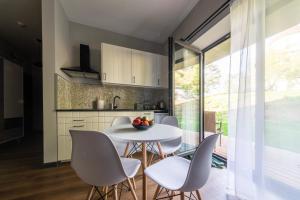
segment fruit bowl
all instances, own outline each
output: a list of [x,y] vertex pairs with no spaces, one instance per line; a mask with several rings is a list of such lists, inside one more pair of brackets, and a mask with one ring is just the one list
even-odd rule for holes
[[152,126],[153,124],[153,120],[149,120],[145,117],[138,117],[134,119],[132,125],[135,128],[139,130],[146,130]]
[[153,126],[151,125],[147,126],[143,125],[136,125],[132,124],[134,128],[138,129],[139,130],[146,130],[150,128],[151,127]]

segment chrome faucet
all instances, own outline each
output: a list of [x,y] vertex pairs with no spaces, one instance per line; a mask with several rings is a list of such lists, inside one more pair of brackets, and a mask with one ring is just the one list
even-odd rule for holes
[[118,107],[116,104],[116,99],[122,99],[118,96],[115,96],[113,99],[113,110],[117,109]]

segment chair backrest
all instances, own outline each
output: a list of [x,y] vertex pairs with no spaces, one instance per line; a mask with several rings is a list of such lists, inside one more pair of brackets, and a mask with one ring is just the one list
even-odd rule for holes
[[170,125],[171,126],[177,127],[179,126],[177,118],[174,116],[166,116],[162,118],[161,123],[162,124]]
[[204,140],[199,146],[195,152],[193,156],[185,182],[181,189],[181,191],[191,192],[201,188],[207,181],[208,178],[210,173],[212,161],[212,153],[216,142],[218,137],[218,134],[214,134],[205,138]]
[[113,122],[112,122],[111,126],[120,125],[131,124],[131,119],[127,116],[122,116],[114,118]]
[[112,185],[120,182],[126,179],[126,175],[123,168],[120,158],[113,144],[108,136],[100,132],[95,131],[69,130],[72,138],[72,150],[71,165],[77,174],[82,180],[88,184],[96,186]]
[[216,133],[216,112],[212,111],[205,111],[204,114],[204,131],[215,133]]

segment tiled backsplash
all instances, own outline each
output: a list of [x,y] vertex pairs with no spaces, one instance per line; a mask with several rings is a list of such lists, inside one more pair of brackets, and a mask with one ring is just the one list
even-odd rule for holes
[[101,99],[105,101],[105,107],[108,108],[110,103],[113,101],[113,97],[117,95],[121,97],[119,101],[119,105],[121,109],[134,109],[134,103],[146,103],[155,104],[162,99],[167,104],[168,96],[168,89],[160,89],[146,88],[125,86],[109,85],[98,85],[88,84],[74,83],[69,81],[58,75],[56,75],[56,93],[57,97],[56,108],[59,109],[86,109],[93,108],[94,102],[96,98]]

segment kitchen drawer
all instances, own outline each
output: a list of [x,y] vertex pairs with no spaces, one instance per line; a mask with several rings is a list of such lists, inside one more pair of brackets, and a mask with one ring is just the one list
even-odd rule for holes
[[98,123],[86,123],[86,126],[84,127],[85,129],[83,130],[87,130],[98,131],[98,127],[99,127]]
[[112,121],[117,117],[115,116],[111,116],[109,117],[105,117],[104,122],[107,123],[112,123]]
[[71,160],[72,148],[72,140],[71,136],[65,136],[65,149],[64,153],[65,155],[65,159],[63,160]]
[[103,132],[105,128],[105,123],[104,122],[102,123],[98,123],[98,131]]
[[72,140],[70,136],[59,136],[58,139],[58,160],[61,161],[66,161],[71,160],[72,144]]
[[96,111],[94,112],[80,112],[79,115],[80,118],[98,117],[98,112]]
[[72,113],[74,112],[57,112],[57,118],[72,118]]
[[99,116],[98,119],[98,123],[103,123],[105,121],[105,117],[103,116]]

